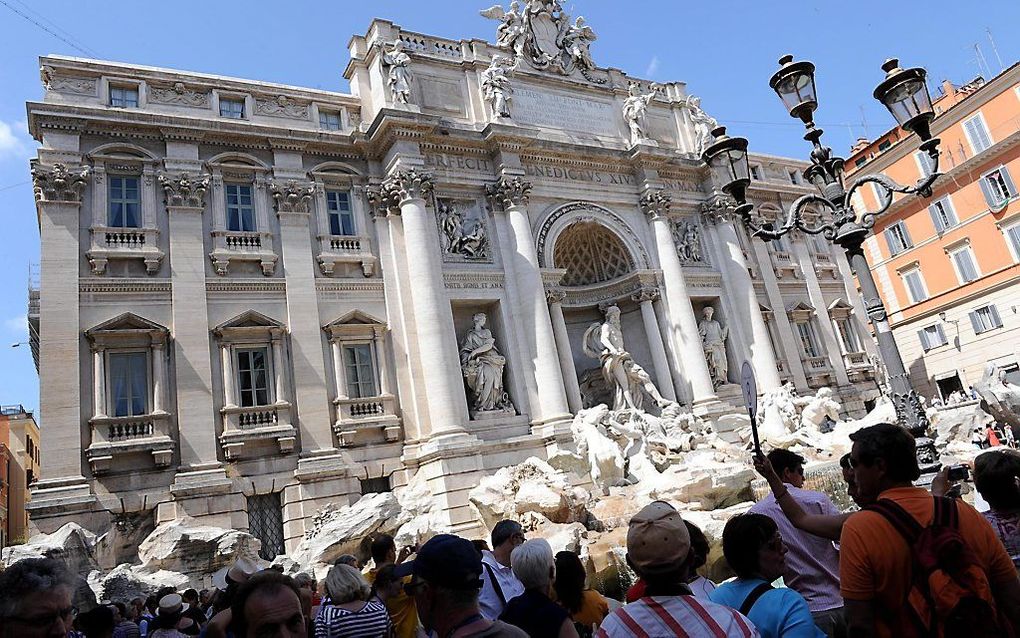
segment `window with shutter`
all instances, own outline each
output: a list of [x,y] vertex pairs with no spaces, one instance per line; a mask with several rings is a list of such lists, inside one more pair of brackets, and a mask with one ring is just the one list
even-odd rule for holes
[[973,253],[969,246],[964,247],[950,252],[950,256],[957,274],[960,283],[965,284],[978,278],[979,274]]
[[989,148],[992,144],[991,139],[982,117],[980,113],[964,122],[964,129],[975,155]]
[[1005,234],[1015,261],[1020,261],[1020,223],[1017,223],[1003,229]]
[[995,209],[1000,209],[1013,197],[1017,194],[1016,188],[1012,181],[1011,177],[1005,167],[999,167],[983,176],[979,182],[984,196],[990,208]]
[[948,196],[938,200],[929,206],[929,212],[933,222],[936,232],[940,234],[946,229],[956,225],[957,221],[956,215]]
[[977,309],[968,314],[976,335],[987,331],[1002,327],[1002,321],[994,305],[988,305]]
[[927,332],[926,328],[918,331],[918,335],[922,346],[922,349],[926,352],[931,349],[928,341]]
[[908,294],[912,303],[918,303],[925,300],[928,297],[919,268],[914,268],[900,274],[907,289]]
[[934,163],[931,157],[927,152],[917,151],[914,155],[920,171],[921,177],[929,177],[934,171]]

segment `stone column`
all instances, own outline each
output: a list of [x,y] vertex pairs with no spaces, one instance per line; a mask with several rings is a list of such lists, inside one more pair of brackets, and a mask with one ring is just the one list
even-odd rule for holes
[[380,328],[375,331],[375,354],[378,367],[379,385],[379,393],[382,395],[391,395],[388,365],[387,361],[386,334],[385,328]]
[[236,407],[236,400],[234,396],[234,382],[233,359],[230,344],[225,344],[220,346],[221,366],[221,371],[223,378],[224,407]]
[[[333,441],[332,423],[316,288],[314,254],[309,227],[310,202],[314,192],[314,184],[292,181],[283,184],[271,183],[270,188],[276,207],[280,230],[279,249],[282,255],[283,270],[287,282],[286,296],[293,370],[295,414],[301,439],[301,457],[335,455],[337,451]],[[277,402],[290,402],[286,390],[282,335],[274,332],[272,339]]]
[[527,207],[532,184],[517,177],[503,177],[496,184],[486,187],[495,207],[505,212],[511,230],[514,252],[504,256],[510,263],[518,287],[521,313],[524,323],[524,332],[534,364],[535,378],[539,389],[538,414],[534,415],[533,424],[538,425],[571,419],[549,310]]
[[34,528],[44,527],[36,518],[65,515],[70,511],[88,511],[94,498],[83,474],[82,463],[83,416],[81,410],[80,371],[79,258],[79,220],[82,195],[87,183],[88,168],[69,168],[62,164],[43,165],[34,162],[32,171],[39,222],[41,246],[40,281],[40,403],[43,478],[34,486],[30,508]]
[[641,198],[640,205],[650,221],[655,239],[659,262],[663,275],[666,300],[669,310],[669,326],[672,345],[677,349],[687,380],[690,384],[695,408],[718,401],[708,367],[684,273],[672,236],[669,215],[671,200],[669,195],[660,190],[649,191]]
[[764,284],[773,314],[773,319],[776,333],[783,351],[783,357],[792,376],[792,381],[797,389],[807,391],[808,387],[804,371],[797,339],[794,334],[794,329],[789,319],[768,250],[766,242],[756,240],[751,242],[751,246],[758,264],[760,276]]
[[429,415],[426,435],[431,439],[467,435],[465,427],[467,408],[453,326],[452,310],[446,295],[435,219],[426,207],[433,188],[431,176],[413,169],[394,171],[381,186],[392,212],[397,212],[403,220],[405,259],[415,275],[410,294],[415,316],[416,335],[421,356],[419,364],[431,366],[424,374],[425,399]]
[[803,237],[791,237],[795,253],[805,280],[811,305],[815,307],[818,319],[817,324],[821,333],[827,357],[834,372],[837,383],[842,386],[850,383],[846,369],[840,344],[835,334],[831,319],[828,314],[827,305],[816,274],[811,256]]
[[[190,486],[199,487],[209,480],[230,485],[217,456],[218,444],[216,433],[219,416],[214,407],[209,325],[206,288],[206,253],[204,242],[203,214],[205,194],[209,184],[209,177],[181,174],[174,175],[159,174],[158,178],[165,194],[169,226],[169,257],[172,287],[172,327],[175,367],[176,406],[179,435],[180,467],[172,489],[184,494]],[[232,403],[232,377],[224,377],[226,403]]]
[[657,387],[664,398],[674,401],[677,399],[670,372],[664,344],[658,326],[658,321],[654,310],[653,303],[659,296],[658,290],[652,287],[645,287],[632,296],[632,300],[639,304],[641,314],[652,357]]
[[746,321],[750,329],[751,341],[748,345],[751,352],[751,363],[754,370],[759,393],[767,392],[778,388],[781,384],[775,357],[764,320],[760,311],[760,305],[748,270],[748,266],[737,236],[729,208],[719,205],[704,206],[707,220],[715,224],[725,259],[724,265],[728,287],[732,294],[732,300],[740,316],[733,319]]
[[570,345],[569,338],[562,310],[562,302],[566,295],[562,290],[547,290],[546,294],[559,358],[561,373],[564,383],[568,407],[575,414],[582,409],[582,398],[580,392],[578,379]]
[[342,359],[342,350],[338,341],[332,339],[331,344],[331,349],[333,357],[334,374],[336,382],[336,393],[337,399],[343,400],[348,398],[347,394],[347,390],[344,365]]
[[273,361],[275,403],[280,404],[290,402],[285,381],[285,374],[286,364],[283,352],[282,342],[283,336],[282,331],[278,332],[274,330],[271,336],[271,345]]
[[165,413],[164,406],[165,368],[166,364],[165,353],[165,342],[162,334],[152,336],[152,367],[153,389],[153,399],[152,412],[155,414],[161,414]]
[[94,417],[106,417],[106,386],[105,363],[105,346],[97,344],[92,347],[93,361],[93,409]]

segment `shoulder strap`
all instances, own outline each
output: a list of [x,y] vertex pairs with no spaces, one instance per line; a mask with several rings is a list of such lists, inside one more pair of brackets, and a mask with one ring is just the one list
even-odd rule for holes
[[959,517],[956,499],[948,497],[933,497],[934,503],[934,509],[933,524],[953,529],[959,529]]
[[768,582],[760,584],[753,589],[744,600],[739,609],[739,613],[745,616],[749,615],[748,614],[760,597],[770,590],[774,589]]
[[481,564],[487,573],[495,591],[499,599],[505,608],[507,601],[496,576],[491,566],[482,560]]
[[918,521],[899,505],[890,499],[880,499],[874,503],[865,507],[864,509],[876,512],[883,516],[903,537],[909,545],[913,545],[924,529]]

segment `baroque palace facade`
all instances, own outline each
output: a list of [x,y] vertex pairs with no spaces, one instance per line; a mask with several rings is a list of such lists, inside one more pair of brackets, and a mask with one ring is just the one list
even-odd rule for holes
[[[572,415],[598,399],[598,361],[585,354],[583,335],[609,305],[618,305],[627,348],[664,394],[707,419],[744,412],[737,379],[742,361],[751,360],[762,393],[788,380],[803,394],[831,385],[849,414],[859,415],[878,394],[870,359],[873,349],[843,256],[805,236],[768,245],[750,238],[716,193],[698,153],[712,121],[682,83],[654,84],[593,64],[587,45],[595,34],[551,3],[529,2],[524,14],[497,14],[500,42],[453,41],[410,32],[381,19],[350,41],[349,94],[62,56],[41,58],[44,98],[28,104],[30,131],[42,145],[33,164],[42,249],[38,327],[43,469],[29,505],[34,528],[46,532],[71,519],[97,530],[132,511],[160,522],[183,516],[254,532],[279,551],[295,546],[323,505],[405,485],[420,471],[453,530],[474,526],[466,491],[500,467],[571,446]],[[755,154],[751,196],[773,215],[808,191],[801,162]],[[726,365],[708,363],[698,325],[710,305],[725,343]],[[488,352],[487,401],[472,383],[470,336]]]

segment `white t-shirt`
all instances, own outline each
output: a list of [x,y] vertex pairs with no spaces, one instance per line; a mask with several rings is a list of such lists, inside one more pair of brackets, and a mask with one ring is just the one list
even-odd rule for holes
[[495,558],[491,551],[483,550],[483,571],[482,575],[483,585],[479,597],[479,604],[482,615],[491,620],[497,620],[502,613],[505,606],[491,581],[490,574],[496,578],[504,598],[507,602],[524,593],[524,586],[513,573],[511,567],[501,565]]

